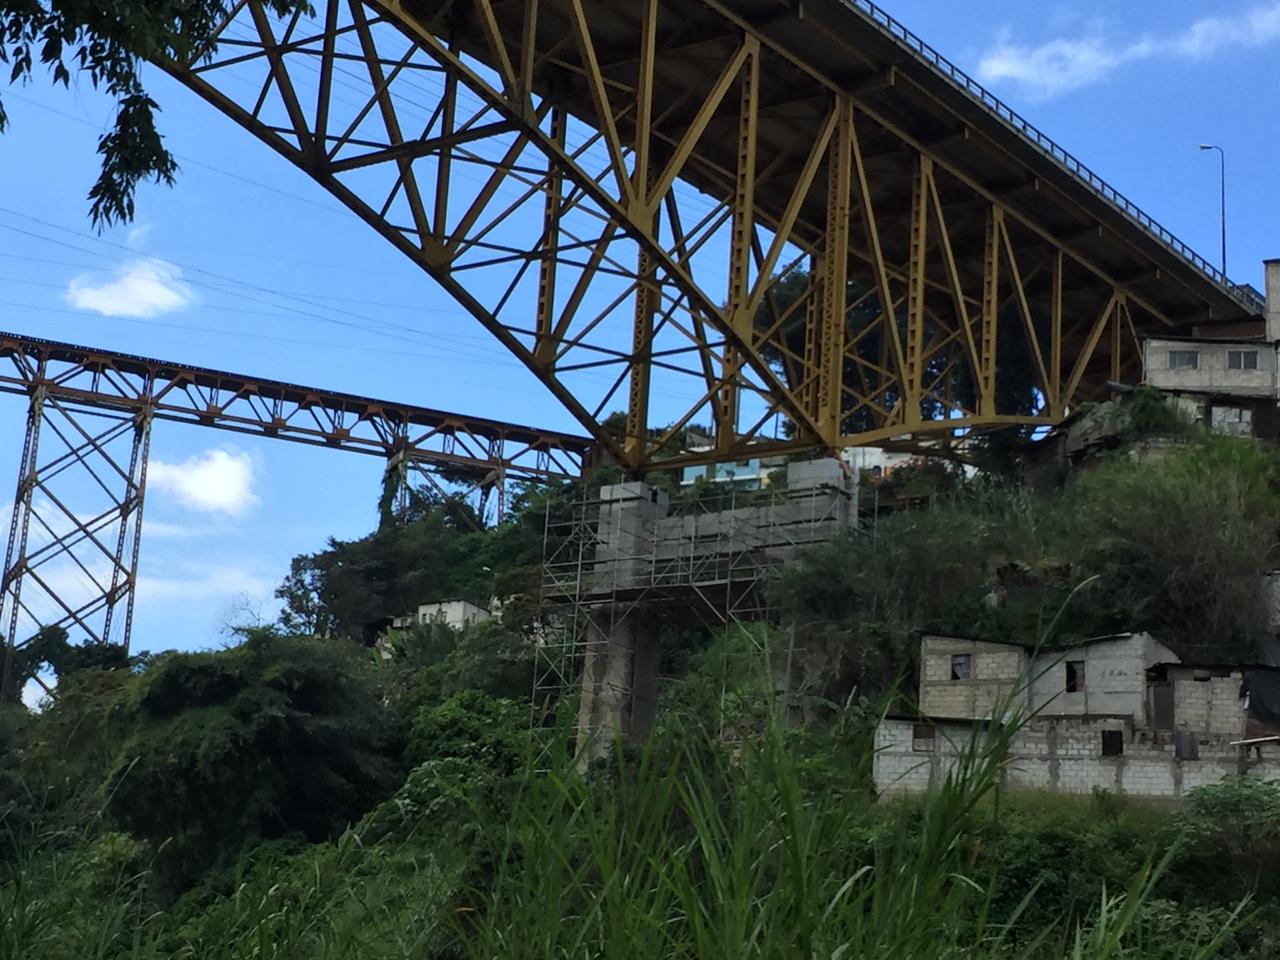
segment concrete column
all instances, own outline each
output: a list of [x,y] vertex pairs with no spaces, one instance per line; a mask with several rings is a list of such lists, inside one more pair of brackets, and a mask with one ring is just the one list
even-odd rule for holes
[[650,733],[656,716],[660,641],[657,624],[641,610],[632,610],[613,620],[614,611],[601,608],[596,611],[584,660],[577,730],[578,762],[584,766],[610,752],[619,736],[628,744],[641,745]]
[[1265,280],[1266,312],[1266,338],[1271,342],[1280,341],[1280,258],[1264,260]]
[[651,584],[659,524],[669,512],[668,496],[641,482],[630,482],[602,487],[592,582],[596,594],[610,594],[613,600],[594,607],[584,661],[579,709],[577,740],[579,760],[583,765],[609,753],[617,735],[629,743],[641,744],[652,728],[656,713],[660,643],[658,625],[643,607],[633,603]]

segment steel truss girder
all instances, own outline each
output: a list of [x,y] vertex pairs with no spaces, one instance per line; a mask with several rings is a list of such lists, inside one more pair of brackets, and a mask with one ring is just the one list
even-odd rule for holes
[[388,461],[403,460],[431,469],[483,476],[495,473],[514,481],[562,480],[579,476],[592,456],[592,443],[584,437],[431,409],[25,336],[0,332],[0,392],[32,396],[41,391],[69,409],[95,409],[213,428],[377,456]]
[[382,457],[388,466],[443,490],[439,478],[460,485],[476,498],[479,516],[503,517],[507,482],[544,482],[577,478],[592,460],[594,445],[586,438],[528,427],[13,334],[0,332],[0,392],[27,396],[30,404],[0,591],[0,622],[4,654],[0,692],[7,691],[15,654],[40,627],[58,626],[81,633],[90,642],[130,644],[151,426],[158,419]]
[[[420,2],[333,0],[318,5],[318,21],[278,20],[257,0],[247,0],[228,23],[208,59],[161,66],[318,182],[426,271],[529,369],[618,462],[634,472],[672,463],[670,447],[682,427],[709,420],[716,440],[712,452],[674,458],[684,462],[868,443],[905,435],[945,443],[974,430],[1054,422],[1112,377],[1141,377],[1137,332],[1168,319],[976,183],[848,93],[829,87],[721,2],[699,0],[698,13],[719,16],[718,43],[670,46],[689,9],[673,0],[642,0],[632,41],[620,50],[616,31],[597,31],[598,0]],[[760,88],[796,104],[792,144],[766,138]],[[788,268],[808,262],[816,279],[798,299],[779,307],[776,296]],[[671,96],[672,59],[687,55],[698,71],[679,93]],[[1011,405],[999,356],[1018,356],[1021,396]],[[904,157],[915,158],[910,195],[885,194]],[[607,429],[600,420],[619,405],[627,412],[623,430]],[[1099,314],[1126,336],[1093,337]],[[681,385],[676,402],[659,404],[660,382]],[[894,146],[865,152],[866,137]]]

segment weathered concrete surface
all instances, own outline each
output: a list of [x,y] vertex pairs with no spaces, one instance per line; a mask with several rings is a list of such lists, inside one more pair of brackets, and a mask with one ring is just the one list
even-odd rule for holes
[[593,632],[585,651],[578,719],[578,753],[584,764],[605,755],[612,749],[615,738],[621,736],[626,743],[642,743],[652,728],[656,713],[660,645],[657,625],[638,611],[608,622],[608,634],[593,622],[590,628]]
[[[1141,729],[1121,718],[1049,718],[1033,721],[1013,737],[1001,775],[1001,787],[1012,789],[1036,789],[1086,795],[1096,788],[1133,796],[1160,799],[1177,799],[1194,787],[1216,783],[1228,775],[1242,774],[1267,779],[1280,778],[1280,744],[1264,744],[1252,747],[1232,746],[1232,735],[1199,736],[1197,759],[1178,758],[1173,736]],[[875,780],[879,793],[891,795],[924,792],[943,781],[974,734],[974,727],[965,723],[939,723],[927,726],[901,718],[882,721],[876,732]],[[1119,756],[1103,756],[1102,731],[1119,732],[1124,750]]]
[[1217,782],[1228,773],[1280,778],[1280,743],[1243,745],[1249,722],[1246,668],[1182,665],[1174,653],[1144,632],[1101,639],[1068,649],[1038,651],[1015,645],[937,636],[921,638],[920,719],[889,718],[876,731],[875,783],[882,793],[917,793],[940,783],[984,727],[981,721],[998,716],[1002,709],[1025,710],[1030,717],[1012,739],[1001,775],[1002,786],[1088,794],[1094,787],[1143,797],[1177,799],[1194,786]]
[[1265,332],[1266,339],[1273,342],[1280,341],[1280,258],[1264,260],[1266,308],[1266,317]]
[[584,764],[608,752],[617,736],[630,743],[641,743],[652,727],[656,714],[660,645],[658,628],[643,599],[650,590],[668,596],[674,591],[755,580],[761,572],[796,555],[798,550],[828,540],[850,525],[856,517],[851,480],[837,460],[789,463],[786,489],[766,501],[731,510],[671,516],[667,495],[636,481],[602,488],[593,562],[584,594],[597,599],[589,614],[592,622],[584,660],[578,721],[578,753]]
[[[1275,397],[1277,390],[1277,350],[1274,343],[1255,340],[1227,341],[1199,340],[1169,340],[1153,338],[1146,341],[1145,360],[1146,380],[1150,385],[1169,392],[1187,392],[1254,397]],[[1172,368],[1170,355],[1176,352],[1195,352],[1198,365],[1194,368]],[[1231,353],[1255,355],[1256,369],[1230,369],[1229,358]]]

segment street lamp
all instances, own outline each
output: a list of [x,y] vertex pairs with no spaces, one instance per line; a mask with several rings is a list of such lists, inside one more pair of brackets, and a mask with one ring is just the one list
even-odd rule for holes
[[1205,151],[1218,151],[1220,158],[1220,210],[1221,232],[1221,266],[1224,282],[1226,282],[1227,266],[1227,242],[1225,192],[1225,152],[1221,146],[1209,144],[1200,144],[1200,150]]

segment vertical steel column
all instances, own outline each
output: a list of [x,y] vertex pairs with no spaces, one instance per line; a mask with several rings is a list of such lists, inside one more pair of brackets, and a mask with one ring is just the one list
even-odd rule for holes
[[[743,42],[748,55],[742,69],[738,123],[738,154],[730,239],[727,318],[734,331],[745,339],[750,339],[754,318],[749,315],[748,305],[751,299],[750,269],[754,224],[759,86],[759,43],[749,35]],[[727,452],[736,443],[740,396],[737,382],[743,359],[738,351],[727,341],[722,352],[722,377],[719,408],[720,416],[716,425],[716,448]]]
[[1054,253],[1051,299],[1050,387],[1048,401],[1050,415],[1055,418],[1064,416],[1064,406],[1062,394],[1061,377],[1062,370],[1063,254],[1060,248]]
[[797,381],[804,407],[815,419],[819,416],[819,383],[821,364],[821,322],[821,305],[825,280],[825,264],[822,258],[811,255],[809,259],[809,271],[812,287],[807,296],[805,305],[804,328],[805,333],[802,376]]
[[[659,294],[656,284],[654,259],[642,245],[638,250],[628,400],[624,446],[628,467],[637,468],[647,460],[652,344],[654,329],[653,319],[658,306]],[[650,201],[656,178],[651,167],[651,132],[658,4],[656,0],[646,0],[640,40],[641,50],[637,81],[634,159],[631,181],[634,214],[648,229],[651,236],[657,237],[659,228],[658,205]]]
[[984,250],[984,275],[980,345],[980,358],[982,365],[979,387],[978,407],[980,416],[989,417],[996,415],[995,389],[996,377],[1000,266],[999,244],[1000,240],[1000,229],[1003,212],[1000,208],[993,205],[988,212]]
[[[136,414],[128,480],[129,489],[122,503],[115,561],[103,629],[104,637],[110,638],[116,606],[123,599],[125,606],[125,619],[121,642],[125,649],[129,650],[136,592],[137,569],[142,529],[143,509],[152,418],[152,412],[148,409]],[[150,382],[146,390],[150,392]]]
[[[536,335],[534,353],[537,363],[549,370],[555,365],[556,344],[553,332],[555,322],[556,296],[556,282],[560,240],[560,220],[563,203],[563,174],[560,166],[552,160],[548,160],[542,227],[542,239],[546,252],[539,264],[536,313]],[[566,141],[567,117],[563,109],[553,108],[551,115],[551,138],[562,149]]]
[[928,180],[932,172],[932,160],[922,155],[917,158],[913,187],[910,233],[910,260],[908,268],[907,327],[904,369],[902,373],[903,402],[904,406],[902,422],[909,427],[921,424],[921,401],[923,386],[925,312],[924,307],[928,222],[927,199]]
[[[0,587],[0,623],[5,631],[5,654],[3,666],[0,670],[0,703],[8,692],[16,652],[22,582],[21,572],[25,565],[30,516],[31,495],[35,485],[38,444],[46,388],[40,386],[35,388],[31,398],[9,532],[2,583]],[[45,361],[41,360],[37,379],[42,379],[45,371]]]
[[853,155],[852,134],[853,112],[852,101],[842,97],[837,105],[838,126],[831,143],[828,167],[828,197],[821,313],[820,357],[817,419],[825,441],[834,447],[841,433],[847,316],[847,289]]
[[1122,366],[1121,357],[1123,348],[1122,332],[1122,317],[1127,316],[1128,309],[1127,300],[1121,299],[1112,315],[1110,354],[1110,378],[1112,382],[1117,383],[1121,380],[1122,372]]

